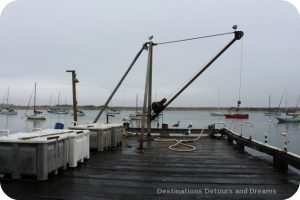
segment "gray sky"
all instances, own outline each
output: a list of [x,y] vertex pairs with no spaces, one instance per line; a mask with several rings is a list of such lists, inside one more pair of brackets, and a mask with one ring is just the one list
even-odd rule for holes
[[[142,45],[150,35],[154,35],[153,42],[160,42],[232,31],[231,26],[236,23],[245,34],[243,40],[243,59],[241,96],[242,106],[268,106],[268,95],[272,94],[272,106],[277,106],[284,88],[288,87],[288,106],[295,106],[299,94],[300,54],[300,19],[296,8],[287,2],[279,0],[155,0],[148,1],[134,0],[121,1],[113,0],[108,1],[92,0],[18,0],[5,7],[0,18],[0,96],[1,102],[9,85],[10,89],[10,103],[27,105],[35,81],[38,85],[38,104],[50,104],[50,95],[52,95],[54,104],[60,91],[62,102],[71,103],[71,73],[65,73],[66,69],[76,69],[79,81],[78,87],[78,100],[80,105],[102,105],[121,77]],[[153,98],[160,99],[164,97],[169,98],[196,72],[200,69],[222,48],[232,39],[232,35],[181,43],[154,47],[153,74]],[[238,41],[224,54],[201,76],[170,105],[173,106],[217,106],[218,87],[220,91],[220,106],[237,106],[241,61],[241,41]],[[130,73],[113,100],[113,105],[135,105],[135,98],[138,94],[141,106],[144,87],[147,58],[147,52],[144,52]]]

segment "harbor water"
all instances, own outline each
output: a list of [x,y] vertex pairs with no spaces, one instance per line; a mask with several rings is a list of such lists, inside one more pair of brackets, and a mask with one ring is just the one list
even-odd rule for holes
[[[284,138],[281,133],[286,133],[289,141],[287,145],[288,151],[295,153],[300,155],[300,146],[298,145],[300,141],[300,123],[280,123],[272,116],[266,116],[261,112],[249,112],[250,118],[246,120],[226,119],[222,116],[211,116],[209,111],[165,111],[158,122],[153,122],[152,127],[161,127],[162,123],[166,124],[170,127],[178,121],[180,121],[179,128],[187,128],[188,124],[192,124],[194,128],[207,128],[207,126],[216,122],[224,122],[226,127],[244,136],[250,137],[253,139],[264,143],[266,136],[268,144],[281,148],[284,146]],[[56,122],[60,122],[64,124],[65,128],[72,125],[73,117],[71,114],[55,114],[44,112],[46,114],[47,120],[27,120],[24,114],[25,110],[18,110],[18,115],[0,115],[0,130],[9,130],[10,135],[19,132],[32,132],[32,130],[37,128],[45,129],[54,128]],[[78,116],[78,123],[83,124],[92,123],[98,112],[97,110],[85,110],[85,116]],[[123,119],[129,116],[134,111],[122,111],[121,114],[116,115],[113,117],[109,117],[109,123],[122,123]],[[98,122],[103,123],[107,121],[105,114],[102,115]],[[132,125],[135,126],[140,125],[133,120]],[[219,124],[219,128],[223,126],[223,124]]]

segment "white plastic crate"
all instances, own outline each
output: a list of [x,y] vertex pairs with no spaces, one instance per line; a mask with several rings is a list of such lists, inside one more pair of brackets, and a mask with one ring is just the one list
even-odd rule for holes
[[122,144],[122,140],[123,126],[122,124],[110,124],[111,130],[111,145],[113,148],[117,148],[116,147],[121,145]]
[[89,136],[90,132],[87,130],[81,130],[77,131],[75,130],[71,132],[73,133],[68,133],[67,135],[69,143],[68,159],[69,167],[77,167],[77,163],[79,162],[83,163],[84,161],[84,159],[89,159],[90,157],[90,144]]
[[0,173],[5,174],[11,174],[12,178],[19,179],[23,175],[36,175],[38,180],[48,180],[48,173],[52,172],[56,173],[59,168],[66,169],[68,161],[68,138],[65,134],[60,135],[61,131],[54,130],[52,131],[46,131],[30,133],[21,133],[13,134],[6,136],[0,137],[0,158],[1,162],[0,167]]
[[111,128],[110,126],[106,124],[101,124],[96,123],[92,124],[80,125],[69,127],[69,129],[84,130],[89,130],[90,132],[89,141],[90,139],[90,148],[92,149],[96,149],[101,152],[104,151],[109,150],[111,145],[111,137],[110,139]]
[[38,180],[48,180],[48,173],[53,172],[57,173],[58,168],[66,169],[68,162],[70,167],[76,167],[78,161],[83,162],[85,158],[88,159],[90,155],[89,152],[89,130],[84,131],[68,130],[46,129],[48,130],[37,131],[32,133],[19,133],[6,136],[0,137],[0,160],[2,161],[0,167],[0,173],[7,174],[11,174],[13,178],[19,179],[23,175],[36,175]]

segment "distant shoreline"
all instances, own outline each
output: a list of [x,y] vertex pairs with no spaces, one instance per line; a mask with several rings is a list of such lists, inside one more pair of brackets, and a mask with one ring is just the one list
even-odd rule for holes
[[[168,111],[213,111],[215,112],[219,109],[216,107],[169,107],[165,109]],[[240,111],[260,111],[265,112],[270,111],[270,107],[242,107],[241,106]],[[78,109],[81,110],[99,110],[104,106],[84,105],[78,105]],[[112,107],[112,108],[117,110],[134,111],[136,110],[136,107],[127,107],[115,106],[117,107]],[[9,107],[20,110],[26,110],[28,106],[18,105],[9,105]],[[234,111],[236,109],[232,107],[220,107],[219,110],[221,112],[226,112],[230,110]],[[46,110],[51,107],[48,105],[40,105],[36,106],[39,109]],[[277,110],[281,112],[285,112],[285,108],[277,108],[273,107],[271,108],[272,112]],[[65,108],[69,110],[73,109],[71,105],[60,105],[60,108]],[[290,112],[294,112],[296,108],[294,107],[289,107],[288,110]],[[33,109],[33,106],[29,106],[28,109]],[[138,106],[138,110],[142,110],[142,108]],[[3,108],[7,107],[3,104]],[[55,108],[55,105],[51,106]],[[300,110],[300,108],[297,108],[297,110]],[[109,110],[111,107],[108,107]]]

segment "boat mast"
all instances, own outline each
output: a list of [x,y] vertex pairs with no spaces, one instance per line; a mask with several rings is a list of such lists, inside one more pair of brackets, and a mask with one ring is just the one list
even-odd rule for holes
[[7,101],[7,107],[8,109],[8,105],[9,93],[9,86],[8,88]]
[[136,95],[136,116],[138,112],[138,95]]
[[36,102],[36,81],[35,83],[34,96],[34,113],[36,113],[36,106],[35,108]]
[[60,109],[60,93],[59,91],[58,100],[58,108],[57,110],[59,113]]

